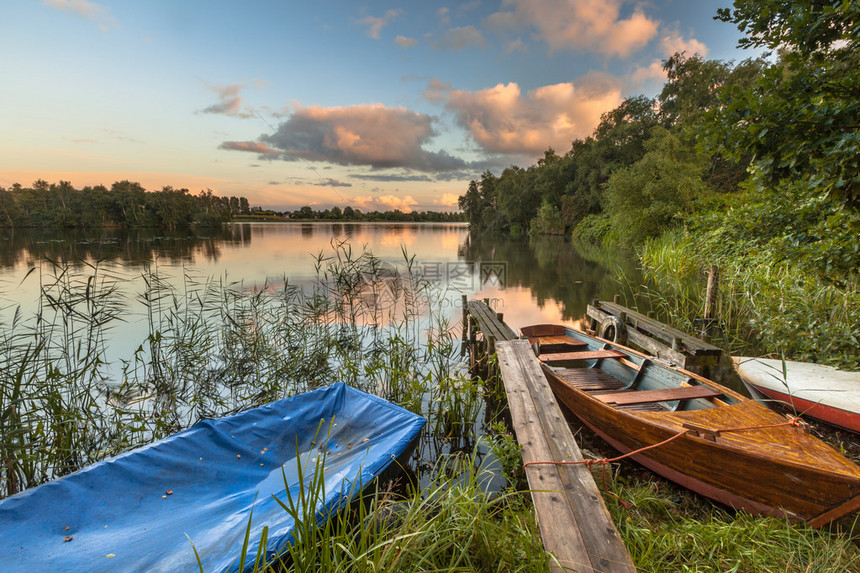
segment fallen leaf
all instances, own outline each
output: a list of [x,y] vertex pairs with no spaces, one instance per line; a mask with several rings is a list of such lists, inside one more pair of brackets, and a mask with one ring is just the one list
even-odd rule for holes
[[70,526],[66,526],[65,529],[67,532],[70,528]]
[[242,458],[241,457],[241,455],[237,454],[236,457],[238,459]]
[[173,490],[171,489],[169,489],[164,492],[168,495],[172,495],[173,494]]
[[365,443],[371,440],[368,438],[364,438],[363,441],[363,443]]
[[63,538],[64,542],[71,542],[73,540],[73,536],[67,536]]
[[106,558],[111,558],[115,557],[115,554],[111,553],[106,555]]

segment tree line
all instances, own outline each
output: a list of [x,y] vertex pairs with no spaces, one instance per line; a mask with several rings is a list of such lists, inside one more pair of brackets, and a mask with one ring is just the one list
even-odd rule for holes
[[737,25],[746,35],[739,45],[770,50],[764,56],[735,63],[676,53],[662,64],[668,80],[657,97],[631,96],[615,109],[604,114],[591,136],[573,142],[563,155],[550,148],[536,164],[526,168],[510,166],[497,176],[488,171],[470,183],[458,202],[474,230],[575,236],[613,244],[638,245],[677,229],[709,236],[710,244],[698,246],[712,256],[740,254],[740,249],[767,248],[779,258],[796,260],[819,277],[838,284],[855,275],[860,265],[858,190],[860,183],[860,3],[822,1],[736,0],[732,8],[720,9],[714,19]]
[[304,206],[296,211],[282,213],[292,219],[303,220],[369,222],[375,221],[384,222],[388,221],[395,222],[463,222],[467,221],[465,213],[451,212],[423,211],[415,211],[405,212],[399,209],[384,211],[375,210],[365,212],[347,205],[342,209],[336,205],[329,209],[315,210],[309,206]]
[[16,183],[8,189],[0,188],[0,226],[9,228],[24,227],[82,228],[112,226],[133,227],[155,227],[175,229],[196,225],[205,226],[218,226],[237,215],[250,213],[249,201],[244,197],[217,196],[209,189],[193,196],[186,188],[176,189],[168,185],[157,191],[147,191],[138,183],[125,180],[114,182],[110,188],[101,185],[76,188],[68,181],[50,183],[40,179],[28,188]]

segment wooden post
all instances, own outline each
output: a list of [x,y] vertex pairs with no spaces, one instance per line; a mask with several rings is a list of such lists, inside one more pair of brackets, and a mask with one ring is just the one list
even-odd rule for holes
[[705,301],[704,314],[704,319],[716,318],[714,314],[716,310],[716,306],[718,290],[719,274],[719,270],[717,266],[711,266],[708,271],[708,277]]
[[616,304],[620,304],[620,295],[616,294],[613,297],[613,302]]
[[461,302],[462,300],[462,318],[463,322],[462,335],[462,342],[465,344],[468,339],[468,313],[467,306],[468,300],[467,295],[462,295]]

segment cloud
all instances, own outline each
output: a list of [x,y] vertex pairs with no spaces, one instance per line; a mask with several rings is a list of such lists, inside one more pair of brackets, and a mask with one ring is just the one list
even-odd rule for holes
[[272,156],[281,154],[280,150],[272,148],[260,142],[249,142],[225,141],[218,147],[221,149],[256,153],[262,155],[268,155]]
[[244,86],[241,84],[231,84],[222,86],[205,86],[219,95],[219,102],[209,106],[202,110],[201,113],[220,114],[235,117],[247,118],[254,117],[253,110],[247,109],[241,110],[242,99],[239,93]]
[[476,46],[480,47],[485,45],[485,39],[478,29],[470,25],[471,26],[460,27],[449,30],[438,40],[432,45],[436,48],[442,50],[460,51],[470,46]]
[[686,39],[682,37],[680,33],[676,32],[672,32],[661,39],[661,46],[664,54],[667,58],[678,52],[686,52],[687,56],[692,56],[697,54],[703,58],[707,57],[708,49],[705,44],[693,38]]
[[413,47],[417,45],[417,40],[410,38],[398,35],[394,41],[398,46],[405,48],[409,48]]
[[316,186],[329,187],[352,187],[352,183],[339,181],[329,178],[318,182],[312,183],[310,184]]
[[457,194],[451,193],[443,193],[441,196],[433,200],[433,205],[439,205],[449,207],[458,207],[458,202],[459,198]]
[[407,213],[413,210],[412,206],[418,203],[412,196],[408,195],[401,197],[389,194],[376,197],[365,196],[361,197],[354,197],[352,200],[359,208],[366,211],[373,210],[384,211],[397,209]]
[[280,125],[275,133],[261,136],[261,141],[271,147],[282,151],[282,159],[293,160],[320,161],[344,165],[363,165],[375,168],[404,168],[427,172],[446,171],[465,167],[464,161],[443,151],[428,151],[423,148],[436,134],[433,125],[433,117],[400,107],[394,108],[377,104],[340,107],[297,107],[292,115]]
[[436,14],[439,18],[442,25],[446,26],[450,25],[450,9],[446,7],[442,7],[437,10]]
[[107,8],[95,3],[84,0],[44,0],[43,4],[49,7],[80,16],[88,20],[96,22],[99,28],[105,31],[118,26],[115,20],[110,14]]
[[667,74],[660,60],[654,60],[649,66],[637,66],[630,75],[629,79],[632,86],[640,87],[651,82],[655,82],[664,83],[667,79]]
[[573,140],[589,135],[599,121],[601,114],[614,108],[622,102],[620,81],[606,74],[592,73],[572,82],[543,86],[523,94],[517,83],[499,84],[495,87],[473,92],[454,90],[447,93],[446,107],[454,112],[458,124],[467,130],[474,141],[487,153],[511,155],[518,154],[538,155],[550,146],[559,151],[566,151]]
[[382,28],[399,16],[402,12],[402,10],[396,9],[391,9],[386,12],[384,16],[380,17],[374,17],[370,16],[357,20],[356,23],[367,28],[367,34],[370,38],[379,39],[379,35]]
[[647,17],[638,6],[629,17],[622,18],[620,8],[623,0],[504,0],[503,5],[512,9],[491,14],[486,21],[490,27],[500,31],[527,29],[532,30],[536,38],[548,43],[550,53],[563,50],[588,51],[623,58],[644,47],[657,34],[658,22]]
[[429,182],[434,181],[428,175],[408,175],[386,174],[378,174],[370,173],[368,174],[353,174],[349,176],[356,179],[365,180],[387,182],[397,182],[410,181]]

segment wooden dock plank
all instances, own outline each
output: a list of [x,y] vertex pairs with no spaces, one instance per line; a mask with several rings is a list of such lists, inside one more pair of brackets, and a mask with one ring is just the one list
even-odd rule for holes
[[[636,571],[611,519],[589,469],[583,465],[535,465],[525,468],[536,509],[544,545],[558,560],[552,571],[565,571],[618,573]],[[497,343],[499,363],[509,402],[513,423],[525,462],[582,460],[582,456],[538,363],[526,340]]]
[[695,356],[704,355],[720,355],[723,351],[718,347],[709,344],[702,340],[628,308],[616,303],[607,301],[598,301],[597,308],[617,317],[624,313],[627,319],[626,323],[633,326],[637,329],[645,332],[654,337],[671,344],[674,339],[679,338],[685,350]]
[[475,319],[481,331],[487,336],[492,336],[496,341],[513,340],[517,338],[517,334],[505,323],[499,319],[497,313],[490,308],[487,304],[482,301],[477,301],[473,300],[468,302],[467,307],[468,311]]

